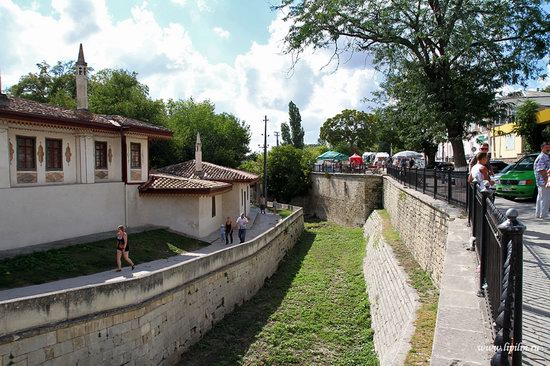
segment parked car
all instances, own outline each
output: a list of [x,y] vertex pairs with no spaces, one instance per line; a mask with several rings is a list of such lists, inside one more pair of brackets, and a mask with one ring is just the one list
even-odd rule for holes
[[496,174],[498,173],[507,167],[511,165],[501,160],[491,160],[490,163],[494,173]]
[[426,165],[426,169],[445,170],[454,170],[454,166],[452,163],[444,162],[437,162],[433,163],[428,163],[430,164]]
[[500,177],[505,174],[513,168],[515,164],[510,164],[504,168],[497,173],[495,173],[495,175],[491,177],[491,180],[495,181],[495,184],[498,184],[500,180]]
[[512,166],[508,172],[500,176],[497,184],[496,185],[496,194],[502,196],[512,198],[529,198],[536,197],[537,191],[535,180],[534,169],[533,171],[534,162],[538,154],[528,154],[522,158]]

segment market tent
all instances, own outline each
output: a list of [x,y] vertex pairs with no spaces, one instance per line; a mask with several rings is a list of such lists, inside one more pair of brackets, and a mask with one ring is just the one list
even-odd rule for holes
[[361,164],[363,163],[363,159],[359,155],[355,153],[350,157],[349,158],[349,162],[352,164]]
[[317,157],[317,160],[337,160],[339,161],[348,159],[348,156],[344,154],[334,151],[328,151],[324,153]]
[[385,152],[379,152],[377,153],[376,153],[375,157],[376,159],[383,158],[388,158],[389,156],[389,154]]
[[393,158],[418,158],[422,157],[422,154],[418,152],[412,151],[402,151],[393,155]]

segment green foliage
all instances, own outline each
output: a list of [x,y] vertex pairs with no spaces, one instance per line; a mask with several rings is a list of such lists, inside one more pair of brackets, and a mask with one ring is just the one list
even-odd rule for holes
[[315,158],[311,156],[314,154],[310,151],[297,148],[292,145],[282,145],[272,149],[268,155],[268,192],[280,202],[288,202],[294,197],[299,195],[306,194],[310,184],[310,179],[309,174]]
[[[462,138],[466,136],[468,124],[482,122],[484,118],[491,117],[494,110],[496,90],[506,84],[522,83],[541,72],[542,68],[538,61],[546,56],[550,43],[550,25],[547,11],[539,0],[495,0],[491,1],[481,0],[464,1],[460,0],[419,2],[403,1],[381,2],[377,0],[327,0],[309,1],[282,0],[276,8],[285,11],[285,20],[292,23],[285,39],[287,52],[299,54],[310,47],[335,49],[335,60],[343,52],[367,52],[373,55],[376,66],[386,74],[391,84],[397,79],[403,79],[410,85],[416,85],[415,95],[417,100],[428,107],[435,123],[446,130],[447,136],[453,146],[457,167],[466,167]],[[388,96],[394,101],[403,102],[408,95],[402,87],[395,91],[390,90]],[[407,107],[413,114],[416,109],[414,104],[408,102]]]
[[514,123],[514,127],[512,132],[523,137],[526,142],[528,151],[538,151],[542,143],[544,142],[542,133],[544,126],[537,125],[536,120],[536,114],[540,106],[539,104],[532,100],[526,100],[516,109]]
[[[291,137],[292,145],[297,148],[303,148],[304,144],[304,131],[301,124],[301,116],[298,108],[291,100],[289,103],[289,121]],[[283,137],[283,143],[285,140],[284,135]]]
[[281,124],[281,130],[282,144],[292,144],[292,139],[290,131],[290,127],[289,127],[288,123],[284,122],[282,123]]
[[209,162],[230,167],[237,167],[244,159],[249,150],[248,145],[250,141],[250,128],[245,122],[230,114],[226,113],[216,114],[214,104],[209,101],[195,102],[192,98],[187,100],[167,101],[167,124],[174,134],[174,162],[194,159],[194,149],[197,133],[200,133],[202,144],[203,160]]
[[13,96],[28,99],[43,103],[47,103],[58,106],[68,108],[76,108],[76,83],[74,73],[74,61],[64,62],[59,62],[53,67],[44,61],[36,65],[39,71],[35,73],[30,73],[21,77],[18,83],[13,85],[7,92]]
[[259,176],[263,176],[263,154],[252,153],[239,165],[238,169],[246,171],[255,174]]
[[164,104],[162,100],[152,100],[149,96],[149,88],[137,80],[137,73],[119,69],[104,69],[93,75],[90,81],[89,105],[90,111],[100,114],[113,115],[119,115],[136,119],[143,121],[162,125],[164,122]]
[[[331,118],[327,119],[321,127],[320,132],[320,139],[328,142],[333,147],[337,147],[337,151],[351,155],[355,152],[360,154],[365,151],[370,150],[374,147],[377,138],[376,129],[377,125],[375,116],[361,111],[347,109]],[[347,151],[342,151],[344,149]]]

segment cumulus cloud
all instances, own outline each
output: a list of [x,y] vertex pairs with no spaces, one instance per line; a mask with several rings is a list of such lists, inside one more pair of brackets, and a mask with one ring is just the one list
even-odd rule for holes
[[223,39],[228,39],[230,36],[230,32],[220,27],[215,27],[211,30],[218,36]]
[[[0,54],[0,63],[4,84],[8,86],[17,82],[20,76],[36,69],[34,65],[44,59],[52,65],[58,60],[75,60],[78,52],[78,43],[83,42],[87,63],[96,70],[104,68],[122,68],[137,72],[139,80],[148,85],[153,98],[175,99],[192,97],[196,100],[208,99],[215,103],[217,111],[233,113],[251,126],[252,134],[251,148],[255,150],[263,141],[263,117],[267,114],[269,121],[270,146],[275,144],[273,131],[279,131],[281,123],[288,120],[288,103],[292,100],[300,108],[306,143],[317,142],[320,125],[328,118],[347,108],[367,109],[362,99],[378,88],[380,77],[362,55],[352,55],[348,63],[342,63],[339,68],[323,67],[331,57],[330,51],[306,52],[295,65],[291,57],[282,53],[282,41],[288,28],[280,14],[269,26],[270,39],[264,44],[253,42],[248,51],[237,56],[232,64],[211,62],[193,46],[187,27],[178,23],[160,24],[146,2],[133,8],[129,17],[115,22],[110,15],[104,0],[88,1],[85,6],[87,12],[95,15],[91,22],[78,22],[83,8],[77,8],[68,0],[53,0],[52,4],[55,14],[42,15],[33,9],[24,9],[7,0],[0,2],[0,23],[4,25],[0,37],[0,44],[7,45]],[[185,6],[186,0],[172,0]]]

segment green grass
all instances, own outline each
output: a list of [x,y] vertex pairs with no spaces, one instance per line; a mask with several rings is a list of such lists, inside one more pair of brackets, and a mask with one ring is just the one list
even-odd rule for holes
[[419,296],[420,306],[416,313],[415,328],[415,332],[411,340],[411,349],[408,354],[405,363],[407,365],[429,365],[431,354],[437,314],[438,302],[439,294],[428,273],[421,268],[401,239],[399,233],[392,227],[389,216],[386,210],[377,210],[383,220],[383,235],[386,242],[391,246],[398,261],[401,266],[409,276],[411,286],[416,290]]
[[[14,288],[96,273],[116,268],[115,259],[116,247],[114,231],[113,238],[95,242],[77,245],[19,256],[0,260],[0,289]],[[142,233],[129,235],[130,257],[137,264],[176,255],[188,251],[195,250],[209,244],[195,239],[188,238],[162,230],[155,230]],[[123,259],[122,264],[126,265]]]
[[293,213],[293,211],[286,209],[277,209],[275,212],[283,219],[289,216]]
[[274,275],[252,299],[229,314],[209,332],[182,357],[181,365],[362,365],[379,365],[375,354],[370,326],[370,312],[362,269],[365,246],[362,228],[346,228],[324,222],[306,223],[305,231],[296,245],[287,255]]

